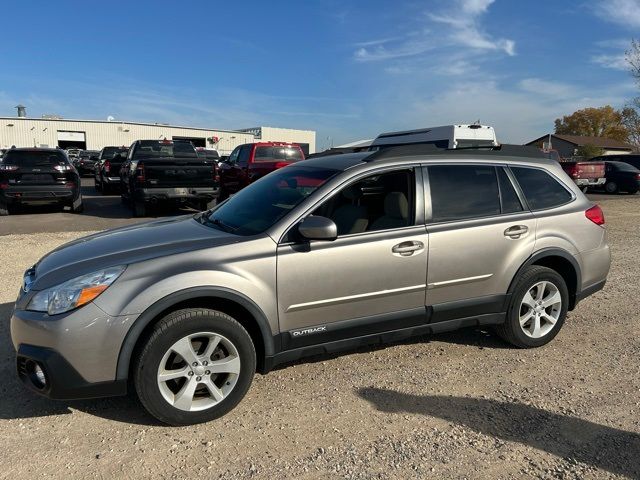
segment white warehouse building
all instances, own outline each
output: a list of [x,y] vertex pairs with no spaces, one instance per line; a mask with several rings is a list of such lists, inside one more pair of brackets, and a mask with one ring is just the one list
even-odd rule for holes
[[177,126],[165,124],[118,121],[79,120],[55,118],[34,118],[19,116],[17,117],[0,117],[0,148],[19,147],[48,147],[75,148],[90,150],[99,150],[106,146],[128,146],[138,139],[190,139],[196,147],[203,147],[217,150],[220,155],[228,155],[237,145],[262,141],[298,143],[306,154],[315,153],[316,143],[316,131],[266,127],[259,127],[237,130],[224,130],[212,128],[200,128]]

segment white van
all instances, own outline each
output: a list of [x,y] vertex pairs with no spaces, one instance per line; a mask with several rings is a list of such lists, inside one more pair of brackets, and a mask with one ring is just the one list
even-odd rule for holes
[[475,124],[470,125],[451,125],[396,132],[382,133],[372,143],[370,149],[374,151],[381,149],[399,145],[414,144],[434,144],[436,147],[446,149],[466,148],[489,147],[495,147],[499,146],[493,127]]

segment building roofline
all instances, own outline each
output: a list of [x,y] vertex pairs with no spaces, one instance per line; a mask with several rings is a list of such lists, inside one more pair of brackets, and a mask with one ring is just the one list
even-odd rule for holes
[[15,116],[11,117],[0,116],[0,120],[23,121],[36,121],[59,122],[97,123],[103,124],[124,125],[133,125],[159,127],[173,128],[197,130],[213,132],[238,133],[250,135],[251,133],[244,131],[213,128],[196,127],[156,123],[142,122],[122,121],[116,120],[112,121],[102,120],[78,119],[64,118],[61,119],[29,117],[19,117]]

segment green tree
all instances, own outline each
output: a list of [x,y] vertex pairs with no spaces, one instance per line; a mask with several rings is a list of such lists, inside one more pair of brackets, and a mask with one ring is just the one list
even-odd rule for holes
[[609,105],[598,108],[591,107],[576,111],[570,115],[555,120],[555,133],[560,134],[601,137],[609,138],[625,142],[628,140],[629,133],[623,122],[623,117],[622,112],[615,109]]
[[594,157],[602,155],[604,153],[602,149],[592,144],[586,144],[577,148],[577,155],[582,157],[585,159],[590,159]]

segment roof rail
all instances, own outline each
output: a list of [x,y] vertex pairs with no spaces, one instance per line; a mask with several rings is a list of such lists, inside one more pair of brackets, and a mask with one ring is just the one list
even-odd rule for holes
[[443,148],[434,144],[409,144],[385,148],[375,152],[363,159],[363,161],[369,162],[396,157],[423,155],[435,155],[468,156],[469,153],[494,156],[512,156],[534,158],[547,158],[537,147],[509,144],[502,144],[495,147],[487,146],[454,148],[456,149]]

